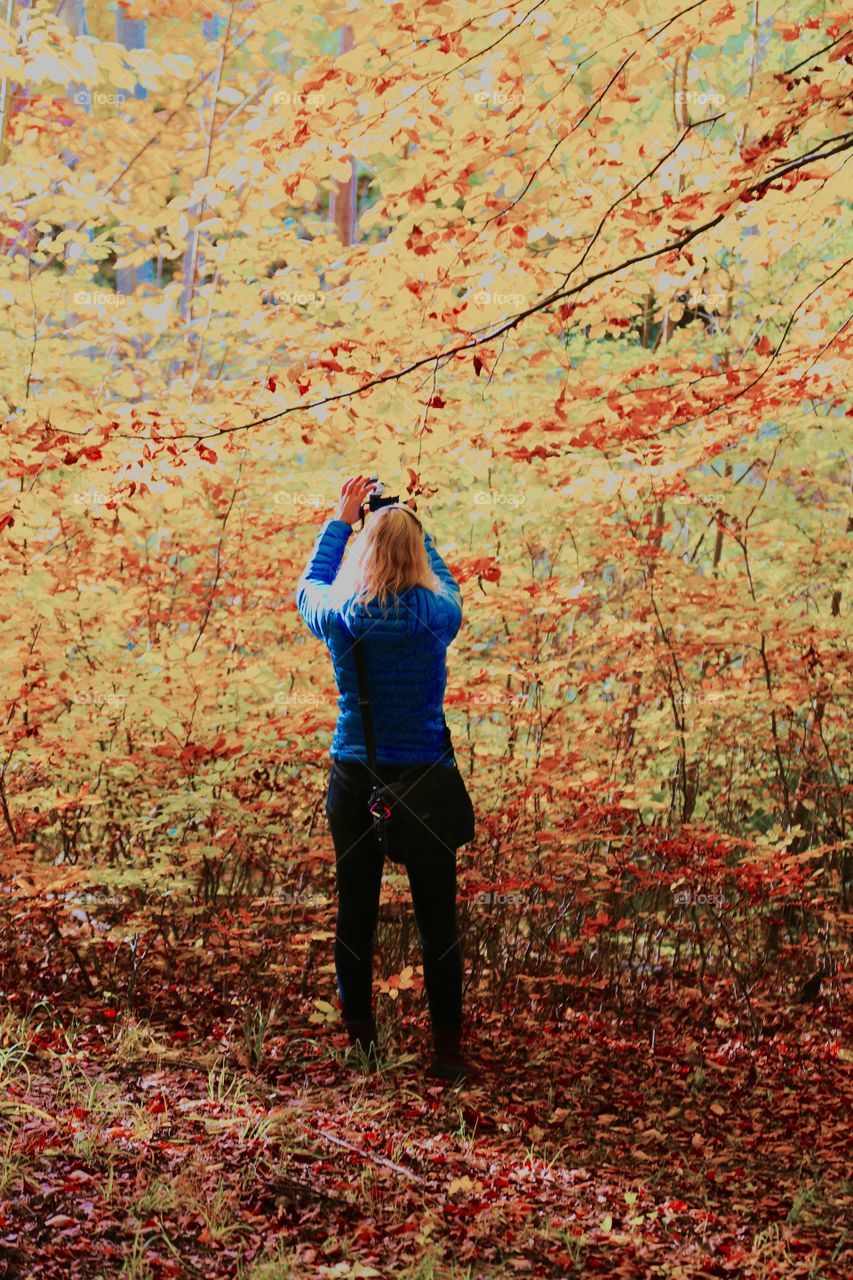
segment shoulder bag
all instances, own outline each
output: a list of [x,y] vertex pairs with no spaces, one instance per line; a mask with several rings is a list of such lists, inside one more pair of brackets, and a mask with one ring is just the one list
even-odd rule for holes
[[[407,848],[426,830],[452,851],[474,839],[475,817],[471,800],[455,758],[450,731],[444,718],[445,750],[436,762],[409,767],[394,781],[383,785],[374,781],[367,805],[373,820],[373,831],[378,844],[392,861],[405,865]],[[373,719],[368,687],[366,655],[359,637],[352,645],[359,687],[359,702],[370,769],[375,777],[378,773]],[[448,755],[452,763],[447,765]]]

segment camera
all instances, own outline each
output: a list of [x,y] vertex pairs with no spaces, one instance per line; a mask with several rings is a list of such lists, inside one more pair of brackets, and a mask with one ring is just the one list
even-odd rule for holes
[[374,487],[373,491],[369,494],[367,506],[370,512],[374,512],[384,507],[399,503],[399,496],[383,496],[385,488],[384,483],[379,481],[377,476],[369,478]]

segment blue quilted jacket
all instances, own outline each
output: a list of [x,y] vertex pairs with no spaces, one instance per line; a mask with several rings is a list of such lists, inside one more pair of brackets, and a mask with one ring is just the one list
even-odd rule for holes
[[[363,636],[376,743],[377,765],[405,765],[438,760],[445,749],[442,703],[446,684],[446,650],[462,625],[461,590],[426,532],[425,541],[431,564],[443,587],[439,593],[417,585],[399,594],[399,611],[395,614],[393,597],[385,614],[378,600],[359,605],[348,599],[340,612],[329,600],[329,587],[336,577],[352,527],[345,521],[330,518],[317,536],[306,570],[299,580],[296,595],[297,608],[313,634],[329,647],[339,692],[337,721],[329,755],[334,759],[367,761],[352,643],[355,636]],[[345,616],[349,634],[340,617]]]

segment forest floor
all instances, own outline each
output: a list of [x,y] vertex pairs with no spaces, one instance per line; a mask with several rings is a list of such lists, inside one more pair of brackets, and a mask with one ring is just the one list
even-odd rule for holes
[[644,1024],[609,1009],[568,1010],[558,1022],[536,1013],[510,1020],[473,1007],[470,1049],[483,1075],[460,1087],[426,1078],[426,1016],[413,1001],[382,999],[379,1070],[354,1061],[339,1023],[311,1024],[316,1002],[289,1000],[287,1019],[228,1020],[206,995],[171,991],[169,1016],[127,1011],[79,991],[33,1006],[36,994],[10,991],[8,966],[0,991],[0,1276],[55,1280],[192,1278],[393,1277],[397,1280],[495,1280],[499,1277],[746,1277],[833,1280],[853,1271],[848,1105],[843,1100],[851,1053],[839,1046],[840,999],[782,1005],[756,1038],[739,1029],[724,985],[701,994],[694,988],[660,990]]

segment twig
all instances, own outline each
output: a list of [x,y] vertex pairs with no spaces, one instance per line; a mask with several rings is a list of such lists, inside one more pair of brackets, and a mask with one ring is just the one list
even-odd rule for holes
[[304,1125],[305,1130],[315,1136],[321,1136],[333,1143],[349,1150],[376,1164],[390,1169],[418,1183],[423,1184],[424,1179],[407,1168],[387,1159],[364,1151],[349,1142],[334,1135],[323,1129],[316,1130]]
[[209,619],[221,572],[221,562],[222,548],[226,525],[238,493],[243,463],[246,451],[240,461],[234,488],[227,510],[222,518],[222,526],[217,544],[215,573],[204,615],[197,636],[190,652],[194,653],[203,635]]
[[90,994],[97,995],[97,989],[94,985],[76,947],[70,939],[63,935],[53,915],[46,911],[47,918],[51,929],[61,944],[65,946],[71,954]]

